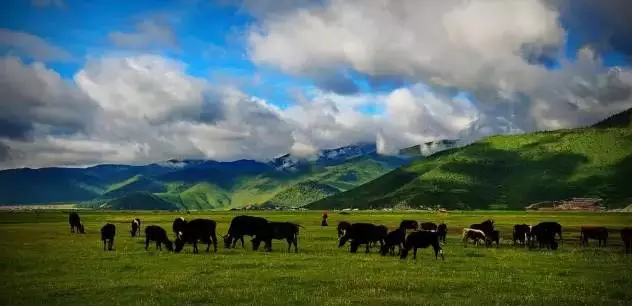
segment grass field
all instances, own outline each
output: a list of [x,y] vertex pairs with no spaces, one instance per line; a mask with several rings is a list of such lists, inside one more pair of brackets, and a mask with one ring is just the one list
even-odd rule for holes
[[[156,251],[152,244],[149,251],[144,251],[144,238],[132,238],[129,234],[129,221],[134,217],[141,217],[144,226],[152,224],[162,225],[170,232],[172,219],[182,215],[172,213],[79,211],[88,233],[84,235],[70,234],[66,211],[12,212],[0,211],[0,305],[313,305],[399,305],[422,304],[449,305],[624,305],[632,302],[632,255],[624,255],[618,229],[632,224],[632,214],[608,213],[467,212],[449,214],[385,212],[355,212],[347,216],[330,212],[330,227],[319,227],[320,212],[283,212],[251,213],[277,221],[294,221],[306,227],[300,233],[298,254],[288,252],[284,241],[274,240],[272,253],[253,252],[246,238],[246,250],[240,248],[227,250],[221,244],[217,253],[192,254],[190,245],[180,254]],[[420,250],[417,261],[378,256],[377,252],[350,254],[347,246],[338,250],[335,224],[341,220],[374,222],[394,227],[404,218],[447,223],[450,231],[445,247],[445,261],[435,260],[430,248]],[[554,219],[564,226],[564,243],[558,251],[529,250],[511,247],[511,226],[517,222],[533,223]],[[492,217],[505,238],[500,248],[464,247],[458,237],[461,228]],[[612,229],[608,248],[579,248],[577,231],[582,224],[605,225]],[[103,252],[98,230],[106,221],[117,224],[117,236],[113,252]],[[217,221],[220,235],[225,234],[234,212],[184,214],[187,219],[206,217]]]

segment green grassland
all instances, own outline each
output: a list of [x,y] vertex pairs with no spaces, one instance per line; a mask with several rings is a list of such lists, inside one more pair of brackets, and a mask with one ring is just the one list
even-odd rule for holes
[[[143,237],[132,238],[129,234],[129,221],[140,216],[144,227],[151,224],[161,225],[170,232],[172,219],[181,216],[190,219],[201,217],[217,220],[220,236],[226,232],[234,212],[194,213],[189,214],[140,211],[115,211],[111,212],[79,211],[88,233],[84,235],[70,234],[66,211],[0,212],[0,278],[0,305],[280,305],[534,305],[624,305],[632,301],[632,255],[623,254],[618,228],[632,225],[632,214],[616,213],[485,212],[481,211],[441,214],[418,212],[356,212],[346,215],[330,212],[330,227],[320,227],[320,212],[260,212],[253,214],[277,221],[293,221],[302,225],[299,241],[299,253],[287,252],[285,241],[274,240],[272,253],[251,251],[248,237],[245,249],[225,249],[221,244],[217,254],[192,254],[190,245],[180,254],[156,251],[153,245],[145,252]],[[350,254],[347,247],[337,248],[335,224],[340,220],[373,222],[394,228],[403,218],[447,223],[449,228],[448,240],[445,246],[445,261],[435,260],[430,249],[420,249],[416,261],[387,256],[382,258],[375,252]],[[510,246],[511,226],[516,223],[533,223],[554,219],[564,226],[564,242],[558,251],[530,250]],[[458,238],[461,227],[493,217],[504,238],[500,248],[464,247]],[[612,229],[608,248],[586,247],[579,247],[577,231],[582,224],[604,225]],[[98,229],[107,221],[117,225],[117,235],[113,252],[103,252]]]
[[462,148],[444,151],[390,172],[364,185],[310,204],[308,208],[338,208],[347,207],[368,208],[390,207],[399,203],[416,207],[420,205],[465,209],[521,209],[530,204],[541,201],[561,200],[571,197],[596,197],[604,199],[604,204],[611,208],[620,208],[632,204],[632,190],[629,186],[629,181],[632,176],[632,128],[587,128],[517,135],[492,136]]

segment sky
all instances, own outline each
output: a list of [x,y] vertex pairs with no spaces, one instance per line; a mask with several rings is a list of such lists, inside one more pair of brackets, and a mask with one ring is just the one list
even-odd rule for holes
[[0,169],[27,167],[81,166],[105,163],[145,164],[169,159],[266,160],[285,153],[308,155],[320,150],[362,142],[377,142],[379,152],[390,155],[401,148],[438,139],[461,139],[467,143],[488,135],[551,130],[586,126],[632,106],[632,2],[625,0],[235,0],[135,0],[4,0],[0,18]]

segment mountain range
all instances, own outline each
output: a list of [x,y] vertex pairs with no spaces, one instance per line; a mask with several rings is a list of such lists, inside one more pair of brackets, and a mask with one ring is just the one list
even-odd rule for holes
[[107,164],[84,168],[69,168],[15,169],[0,171],[0,204],[9,205],[71,203],[94,208],[170,210],[181,209],[227,209],[253,205],[303,207],[314,209],[403,207],[442,207],[454,209],[521,209],[536,202],[561,200],[574,197],[601,198],[608,208],[621,208],[632,204],[632,190],[627,182],[632,176],[632,111],[628,110],[588,127],[524,134],[490,136],[466,145],[458,139],[433,141],[403,149],[395,156],[378,155],[375,143],[364,143],[321,151],[310,157],[299,157],[286,154],[265,162],[246,160],[223,162],[208,160],[172,160],[140,166]]
[[0,171],[0,201],[3,205],[57,203],[78,203],[82,206],[118,209],[196,209],[235,208],[249,205],[302,206],[311,202],[358,186],[409,162],[414,156],[387,156],[378,154],[374,143],[361,143],[355,145],[323,150],[310,157],[300,157],[286,154],[265,162],[246,160],[223,162],[208,160],[172,160],[140,166],[107,164],[84,168],[62,168],[56,167],[36,169],[25,168]]

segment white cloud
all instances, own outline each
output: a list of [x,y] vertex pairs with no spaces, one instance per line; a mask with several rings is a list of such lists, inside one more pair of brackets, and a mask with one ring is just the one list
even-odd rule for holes
[[[548,70],[537,62],[540,57],[556,58],[565,38],[558,9],[538,0],[445,0],[441,1],[331,0],[323,6],[311,5],[301,8],[287,2],[279,3],[279,8],[265,8],[254,2],[240,2],[260,20],[249,32],[250,56],[258,64],[271,65],[291,74],[310,77],[322,88],[313,92],[309,99],[299,95],[288,108],[280,108],[263,99],[249,96],[235,88],[188,75],[184,63],[153,55],[129,56],[108,56],[90,59],[71,81],[66,81],[40,63],[25,65],[14,58],[4,58],[0,67],[1,104],[10,111],[0,114],[0,167],[95,164],[100,162],[145,163],[177,158],[205,158],[228,160],[243,158],[266,159],[288,152],[307,156],[318,149],[335,147],[363,141],[377,141],[380,152],[395,152],[400,148],[440,138],[461,138],[470,141],[484,135],[562,128],[588,124],[631,106],[632,71],[623,67],[606,69],[591,45],[580,50],[577,62],[561,61],[559,69]],[[339,79],[339,71],[349,68],[369,76],[369,83],[379,83],[383,80],[405,80],[413,84],[378,94],[363,94]],[[120,33],[126,46],[146,46],[151,41],[170,45],[169,33],[155,30],[150,23],[136,33]],[[473,103],[456,95],[465,90],[476,99]],[[384,111],[369,115],[360,110],[370,106]]]
[[[501,121],[495,118],[510,119],[513,130],[527,131],[575,126],[589,123],[615,111],[632,106],[629,90],[632,84],[622,77],[628,70],[616,76],[595,60],[586,58],[576,63],[564,62],[560,70],[550,70],[530,60],[541,56],[556,57],[565,40],[566,33],[560,23],[560,14],[557,8],[539,0],[476,0],[472,1],[456,0],[428,1],[406,0],[396,1],[374,0],[331,0],[324,6],[291,11],[262,20],[257,26],[253,26],[248,36],[251,57],[256,63],[275,66],[288,73],[302,75],[339,67],[350,67],[373,78],[395,76],[432,85],[434,89],[471,92],[476,100],[480,115],[478,124],[499,133],[511,129],[505,125],[497,126]],[[392,112],[431,113],[442,104],[425,98],[426,107],[418,108],[407,102],[415,99],[402,89],[396,96],[390,107]],[[428,115],[423,117],[426,126],[416,125],[415,129],[433,129],[436,136],[446,134],[442,124],[446,117]],[[467,112],[458,105],[447,105],[456,114]],[[413,127],[412,122],[398,124]],[[445,114],[449,108],[437,113]]]

